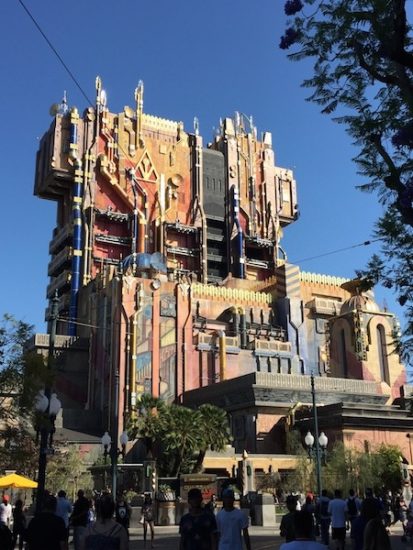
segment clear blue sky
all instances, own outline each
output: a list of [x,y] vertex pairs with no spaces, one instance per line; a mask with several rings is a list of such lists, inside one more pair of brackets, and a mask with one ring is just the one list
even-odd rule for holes
[[[343,129],[318,112],[317,107],[305,101],[308,91],[299,87],[302,79],[310,74],[310,64],[289,62],[278,46],[285,22],[282,0],[174,0],[92,0],[69,2],[58,0],[24,1],[89,96],[93,100],[95,76],[100,75],[107,93],[109,110],[116,112],[133,103],[133,92],[140,78],[145,82],[145,112],[184,122],[186,128],[191,130],[194,115],[199,118],[202,136],[208,141],[220,117],[230,116],[237,110],[253,116],[259,131],[272,131],[277,165],[294,169],[302,218],[285,231],[284,246],[291,262],[368,240],[380,209],[374,196],[362,194],[354,188],[361,181],[351,160],[355,151]],[[7,312],[36,325],[38,331],[44,331],[45,292],[47,284],[48,245],[55,222],[55,204],[33,197],[35,156],[39,139],[50,124],[49,107],[60,99],[67,89],[69,104],[84,110],[86,102],[22,8],[17,0],[4,0],[0,6],[0,33],[2,45],[0,101],[1,116],[2,202],[1,224],[2,252],[0,279],[1,313]],[[369,246],[302,263],[303,270],[349,277],[354,276],[354,269],[362,267],[376,247]],[[391,310],[401,313],[391,294],[375,292],[379,304],[385,298]]]

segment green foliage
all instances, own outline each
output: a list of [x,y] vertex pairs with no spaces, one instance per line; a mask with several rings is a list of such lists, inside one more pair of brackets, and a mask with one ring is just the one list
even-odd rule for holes
[[36,468],[37,456],[33,439],[33,406],[35,398],[38,392],[50,379],[44,359],[41,355],[27,352],[25,348],[27,342],[33,333],[33,327],[6,314],[0,321],[0,465],[0,470],[13,469],[30,477],[34,475]]
[[384,444],[369,453],[346,448],[339,442],[330,453],[327,464],[322,469],[322,477],[323,487],[332,492],[337,488],[341,488],[346,495],[351,487],[361,494],[368,487],[372,488],[378,493],[384,488],[394,491],[399,490],[402,485],[402,474],[400,466],[401,451],[396,447]]
[[256,477],[256,490],[258,491],[265,492],[271,494],[275,496],[277,492],[281,487],[281,480],[280,476],[277,471],[277,473],[265,473],[261,475]]
[[[366,488],[373,488],[377,494],[384,488],[394,492],[402,488],[401,452],[398,447],[383,444],[369,452],[361,452],[351,448],[346,448],[341,442],[337,442],[329,452],[326,463],[322,464],[321,471],[322,487],[331,493],[340,488],[345,496],[351,488],[362,494]],[[315,464],[314,460],[310,460],[302,448],[297,457],[297,468],[282,479],[282,488],[288,492],[302,491],[300,492],[315,491],[317,486]]]
[[405,353],[405,359],[409,361],[413,346],[413,266],[409,252],[413,244],[413,167],[412,158],[413,136],[413,73],[412,28],[407,18],[404,0],[301,0],[302,8],[288,22],[288,36],[284,37],[282,47],[286,48],[294,44],[295,51],[290,55],[291,59],[314,58],[312,77],[305,80],[303,85],[312,90],[309,100],[321,106],[322,113],[335,116],[335,120],[344,125],[359,151],[355,159],[362,179],[360,189],[377,192],[379,200],[385,207],[384,215],[377,224],[377,236],[383,240],[382,258],[373,258],[364,274],[374,282],[380,281],[397,291],[401,305],[406,304],[409,324],[399,349]]
[[69,498],[74,498],[78,489],[82,489],[86,492],[91,492],[93,488],[93,479],[88,468],[91,464],[92,460],[88,454],[81,453],[78,447],[73,445],[68,446],[58,445],[55,453],[48,461],[46,475],[46,489],[55,494],[60,490],[65,490]]
[[144,394],[138,404],[138,417],[130,422],[129,432],[130,438],[140,438],[144,440],[148,451],[156,458],[161,475],[171,475],[176,476],[182,473],[189,473],[199,470],[206,452],[209,448],[219,451],[224,449],[231,440],[228,421],[225,411],[211,405],[202,405],[196,410],[173,404],[169,405],[160,400]]

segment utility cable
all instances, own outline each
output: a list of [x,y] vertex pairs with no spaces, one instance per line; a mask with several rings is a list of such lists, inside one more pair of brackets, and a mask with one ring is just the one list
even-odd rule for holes
[[51,42],[34,17],[22,0],[18,0],[18,1],[32,21],[46,42],[68,74],[89,104],[92,105],[91,101],[75,76]]
[[359,247],[366,246],[370,245],[381,240],[381,238],[376,238],[378,239],[368,240],[363,242],[331,251],[321,254],[297,260],[292,261],[288,261],[288,263],[297,264],[324,257]]
[[[33,15],[24,3],[23,0],[18,0],[18,1],[32,21],[35,26],[38,30],[50,48],[66,71],[81,93],[86,100],[90,107],[95,108],[95,104],[91,100],[77,79],[55,47]],[[120,143],[117,143],[118,148],[120,149],[128,160],[131,160],[130,156],[125,150]]]

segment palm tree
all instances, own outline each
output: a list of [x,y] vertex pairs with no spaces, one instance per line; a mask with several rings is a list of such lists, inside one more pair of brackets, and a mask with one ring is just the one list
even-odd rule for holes
[[133,439],[141,439],[145,442],[147,456],[150,452],[153,456],[153,449],[155,441],[157,441],[163,431],[164,416],[163,412],[166,408],[165,403],[160,399],[144,393],[140,398],[137,404],[138,417],[132,419],[128,431],[128,435]]
[[208,449],[216,451],[223,451],[228,443],[229,444],[232,440],[227,414],[225,410],[210,404],[204,404],[199,407],[197,412],[200,416],[201,427],[200,432],[201,437],[198,455],[194,471],[198,472],[202,470],[202,466],[205,455]]
[[166,420],[166,425],[167,429],[165,433],[163,442],[166,454],[170,455],[174,462],[173,475],[177,476],[181,473],[185,463],[191,460],[193,456],[200,447],[202,435],[201,418],[200,413],[179,405],[172,405],[167,409]]

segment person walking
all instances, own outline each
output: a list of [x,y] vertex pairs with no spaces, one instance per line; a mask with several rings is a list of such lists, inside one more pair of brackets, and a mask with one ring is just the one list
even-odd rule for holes
[[66,493],[63,489],[58,492],[56,512],[57,516],[62,518],[65,524],[67,532],[67,538],[69,538],[69,518],[72,511],[72,506],[70,502],[66,497]]
[[80,540],[83,535],[88,524],[89,508],[89,501],[84,495],[84,490],[79,490],[77,494],[78,497],[73,506],[72,516],[71,514],[70,522],[73,528],[73,538],[74,546],[75,550],[80,550]]
[[247,550],[251,550],[248,528],[249,521],[247,516],[240,510],[234,507],[235,496],[232,489],[227,488],[222,492],[223,505],[223,509],[218,513],[216,517],[219,541],[218,544],[218,550],[242,550],[243,546],[242,539],[243,537]]
[[217,512],[217,499],[215,494],[212,494],[210,499],[208,503],[205,505],[205,509],[209,511],[214,514],[218,513]]
[[26,519],[23,508],[23,501],[19,499],[15,502],[15,506],[13,510],[13,532],[12,530],[13,537],[12,548],[14,549],[18,539],[19,543],[18,546],[19,550],[23,550],[26,525]]
[[329,502],[328,512],[331,516],[332,536],[333,541],[335,541],[335,548],[338,550],[345,550],[346,527],[348,526],[347,509],[346,501],[342,499],[342,490],[336,489],[334,493],[334,498]]
[[216,550],[217,544],[217,525],[215,517],[213,513],[205,507],[203,510],[202,506],[202,494],[199,488],[194,488],[189,490],[188,495],[189,512],[183,515],[179,525],[180,543],[179,550]]
[[10,530],[4,523],[0,523],[0,548],[3,550],[11,550],[13,549],[12,540],[12,534]]
[[0,523],[2,523],[8,527],[10,527],[10,525],[12,517],[12,509],[11,505],[9,501],[10,499],[8,495],[3,495],[1,504],[0,505]]
[[330,501],[327,490],[323,489],[320,497],[317,503],[316,508],[316,516],[320,529],[320,535],[322,544],[329,546],[330,532],[329,534],[330,529],[331,517],[328,510]]
[[131,509],[129,505],[124,497],[120,497],[116,503],[115,516],[116,521],[120,524],[125,528],[129,537],[129,530],[131,513]]
[[313,526],[312,540],[316,540],[316,531],[315,512],[315,508],[314,499],[313,495],[311,493],[307,494],[305,502],[302,507],[302,511],[305,511],[310,514],[312,518]]
[[288,495],[286,499],[286,505],[289,513],[283,515],[280,525],[280,536],[285,538],[285,541],[288,542],[295,540],[294,516],[297,510],[296,511],[297,498],[293,495]]
[[359,515],[361,507],[361,501],[357,497],[353,488],[349,490],[349,495],[346,502],[347,506],[348,516],[348,520],[350,524],[350,538],[352,539],[354,538],[353,533],[353,525],[356,519]]
[[57,498],[52,495],[47,495],[44,499],[43,510],[35,515],[29,524],[26,532],[27,550],[68,550],[67,531],[63,519],[56,515]]
[[363,550],[391,550],[391,545],[388,533],[384,525],[379,509],[376,504],[366,499],[364,506],[364,514],[366,523],[363,534]]
[[296,539],[292,541],[284,543],[280,546],[280,550],[326,550],[326,546],[313,540],[313,517],[311,513],[305,510],[296,511],[294,515],[294,528]]
[[148,525],[151,532],[151,548],[155,547],[154,546],[154,508],[151,496],[148,492],[147,494],[146,492],[143,505],[141,509],[141,516],[143,519],[143,526],[144,534],[143,532],[144,548],[146,545]]
[[106,495],[100,499],[99,508],[99,516],[96,521],[87,525],[80,538],[79,550],[129,550],[129,546],[128,535],[125,528],[113,519],[115,508],[115,504],[111,495]]

